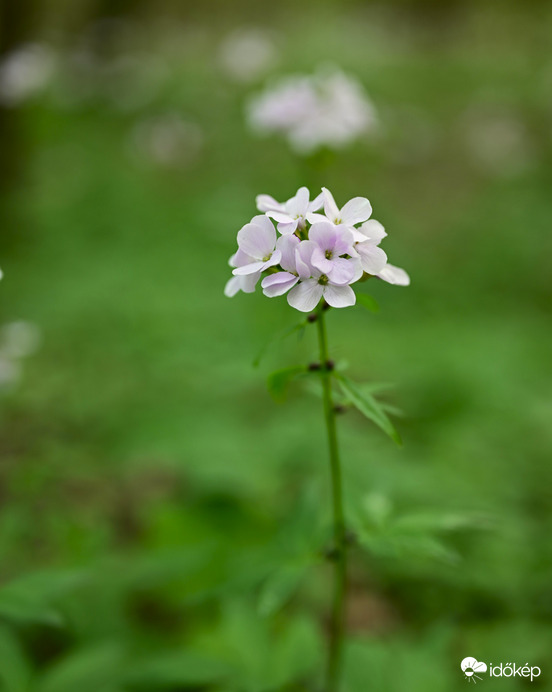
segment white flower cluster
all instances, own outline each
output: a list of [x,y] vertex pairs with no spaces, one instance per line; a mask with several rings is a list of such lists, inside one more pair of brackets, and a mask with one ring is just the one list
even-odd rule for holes
[[[275,297],[288,293],[288,303],[299,311],[309,312],[315,308],[322,298],[331,306],[339,308],[355,305],[356,297],[351,285],[365,276],[375,276],[391,284],[406,286],[411,282],[408,275],[404,270],[387,263],[387,254],[378,246],[387,234],[379,222],[371,218],[372,208],[369,201],[362,197],[353,198],[339,210],[331,193],[325,188],[312,202],[307,187],[301,187],[295,196],[281,204],[268,195],[259,195],[256,200],[258,211],[263,212],[241,228],[237,235],[238,249],[228,262],[233,269],[233,276],[226,285],[224,294],[230,297],[240,291],[252,293],[262,275],[261,287],[266,297]],[[278,237],[273,221],[277,224]],[[323,207],[324,213],[318,213]]]
[[309,154],[322,147],[341,148],[364,133],[374,128],[377,122],[374,107],[358,81],[338,70],[321,71],[311,76],[300,75],[284,78],[253,98],[248,105],[247,118],[252,129],[260,134],[281,133],[286,137],[291,147],[299,154]]

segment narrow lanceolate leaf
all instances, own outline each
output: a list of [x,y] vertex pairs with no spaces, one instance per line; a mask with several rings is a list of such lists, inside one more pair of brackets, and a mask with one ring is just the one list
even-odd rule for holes
[[371,296],[367,294],[361,293],[357,293],[357,304],[361,305],[373,313],[378,313],[380,309],[379,305],[375,299]]
[[275,400],[282,401],[285,397],[290,383],[298,376],[307,372],[305,366],[294,366],[275,371],[268,376],[267,383],[268,390]]
[[398,445],[402,445],[402,441],[398,432],[388,417],[383,407],[370,393],[363,391],[352,381],[339,373],[335,373],[334,375],[338,381],[344,394],[355,407],[364,415],[371,420],[396,442]]

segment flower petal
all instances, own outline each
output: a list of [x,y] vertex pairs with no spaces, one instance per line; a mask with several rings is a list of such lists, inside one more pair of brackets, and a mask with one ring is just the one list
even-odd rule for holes
[[369,274],[376,275],[384,268],[387,262],[387,255],[382,249],[370,241],[367,241],[356,245],[356,250],[360,258],[363,270]]
[[406,286],[410,285],[410,277],[404,269],[388,264],[376,275],[381,279],[391,284],[402,286]]
[[315,212],[322,208],[324,200],[324,196],[322,192],[313,200],[313,201],[309,203],[308,208],[308,212]]
[[313,267],[312,262],[312,257],[316,244],[311,241],[305,240],[300,242],[300,243],[296,250],[296,257],[295,257],[297,273],[301,279],[306,279],[312,276],[319,276],[320,272]]
[[347,226],[351,226],[367,220],[370,216],[372,212],[372,207],[368,199],[361,197],[356,197],[347,202],[341,210],[340,217],[343,224]]
[[231,267],[237,267],[245,265],[255,261],[255,258],[248,255],[239,248],[236,253],[230,258],[229,263]]
[[224,295],[228,297],[232,297],[238,293],[241,289],[241,280],[240,282],[241,277],[237,276],[232,276],[227,282],[224,289]]
[[337,236],[334,246],[334,254],[337,256],[347,254],[354,255],[354,240],[353,235],[350,229],[343,225],[336,226]]
[[355,275],[355,264],[352,260],[348,260],[343,258],[337,258],[331,261],[332,266],[330,270],[326,272],[329,279],[332,283],[341,285],[350,283]]
[[362,226],[358,229],[356,229],[358,233],[362,234],[366,238],[377,244],[379,244],[387,235],[383,226],[380,222],[374,219],[371,219],[362,224]]
[[268,211],[266,215],[279,223],[289,223],[295,220],[292,216],[286,212],[280,211]]
[[351,306],[356,303],[356,295],[350,286],[346,285],[339,286],[328,284],[324,288],[324,298],[329,305],[336,308],[341,308]]
[[259,280],[261,276],[260,272],[244,276],[239,277],[241,280],[241,290],[245,293],[254,293],[256,285]]
[[261,194],[256,197],[256,205],[258,210],[262,212],[272,211],[279,210],[283,210],[284,205],[276,201],[271,195]]
[[288,295],[288,303],[293,307],[302,312],[310,312],[316,307],[323,293],[323,286],[318,283],[317,279],[306,279],[293,288]]
[[277,242],[277,247],[281,252],[281,259],[280,263],[283,269],[288,272],[296,272],[296,250],[300,242],[296,235],[290,234],[292,235],[284,235],[279,238]]
[[311,264],[324,274],[328,274],[332,269],[334,265],[333,260],[327,259],[323,250],[318,246],[313,250],[311,261]]
[[[242,227],[237,236],[239,248],[248,255],[257,260],[261,260],[268,255],[270,255],[274,249],[276,241],[276,232],[272,223],[266,216],[257,216],[249,223]],[[259,221],[261,218],[266,222]]]
[[282,236],[288,236],[294,234],[296,230],[299,222],[295,220],[289,223],[278,223],[277,228]]
[[262,282],[263,293],[268,297],[274,297],[282,295],[292,288],[299,280],[297,276],[287,272],[278,272],[264,278]]
[[324,222],[316,223],[312,225],[309,231],[309,240],[314,241],[322,251],[333,250],[339,237],[339,233],[335,225],[327,221]]
[[320,222],[328,222],[328,218],[324,215],[319,213],[309,212],[306,216],[307,221],[312,224]]
[[261,272],[265,267],[266,262],[260,261],[256,261],[251,263],[235,268],[232,273],[237,276],[243,276],[252,274],[256,272]]
[[337,221],[339,219],[340,215],[339,209],[336,204],[333,196],[328,189],[323,187],[322,190],[324,202],[324,208],[325,214],[328,219],[333,222]]
[[301,216],[304,217],[308,209],[310,193],[307,187],[302,186],[297,192],[295,196],[286,202],[286,211],[293,217]]
[[281,252],[279,249],[275,249],[270,258],[264,264],[263,269],[267,269],[268,268],[279,264],[281,260]]

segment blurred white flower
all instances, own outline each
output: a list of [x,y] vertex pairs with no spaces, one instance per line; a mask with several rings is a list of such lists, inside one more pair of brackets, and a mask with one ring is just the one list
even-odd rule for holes
[[239,29],[225,38],[220,47],[219,54],[219,63],[226,74],[237,81],[247,83],[255,80],[262,76],[275,65],[277,56],[275,45],[269,35],[261,29]]
[[39,93],[48,85],[54,73],[55,65],[55,58],[53,50],[48,46],[40,44],[25,44],[7,55],[0,64],[0,102],[5,106],[12,107],[20,104]]
[[18,381],[22,372],[21,360],[34,354],[40,346],[41,336],[39,328],[30,322],[18,321],[3,326],[0,330],[0,388],[13,387]]
[[259,134],[282,133],[296,153],[305,155],[324,147],[336,149],[341,148],[376,127],[377,121],[374,107],[358,80],[338,70],[333,68],[322,70],[311,76],[293,76],[282,79],[251,100],[247,107],[247,119],[252,129]]
[[203,134],[201,128],[195,123],[184,120],[176,113],[168,113],[145,119],[137,123],[131,132],[130,141],[131,153],[140,159],[161,167],[172,168],[182,168],[191,164],[199,157],[203,144]]

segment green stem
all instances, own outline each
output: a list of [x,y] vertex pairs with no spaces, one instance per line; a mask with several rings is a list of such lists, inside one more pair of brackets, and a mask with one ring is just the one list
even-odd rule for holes
[[331,376],[328,366],[328,351],[324,311],[320,310],[317,321],[322,375],[324,410],[328,439],[332,486],[334,546],[333,554],[335,567],[333,604],[331,613],[329,651],[327,674],[327,692],[337,692],[340,678],[345,627],[346,575],[347,571],[346,558],[346,535],[342,491],[342,483],[336,425],[336,418],[332,395]]

